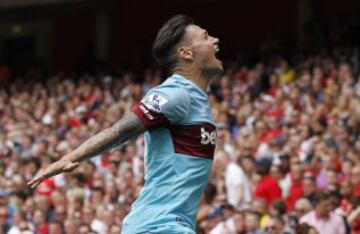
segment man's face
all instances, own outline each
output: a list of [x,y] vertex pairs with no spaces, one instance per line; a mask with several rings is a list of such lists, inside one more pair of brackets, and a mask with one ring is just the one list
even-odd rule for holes
[[8,215],[7,208],[5,207],[0,207],[0,225],[5,225],[7,222]]
[[331,200],[329,199],[325,199],[327,200],[324,200],[320,202],[316,206],[316,212],[319,217],[324,218],[328,218],[331,210]]
[[251,209],[252,211],[259,212],[261,214],[265,214],[266,212],[266,203],[263,201],[259,200],[255,200],[252,202]]
[[297,205],[295,205],[294,209],[295,215],[299,218],[300,218],[309,211],[301,204]]
[[353,186],[358,186],[360,183],[360,168],[358,167],[354,167],[351,172],[351,182]]
[[186,32],[184,36],[183,42],[183,48],[187,48],[188,52],[191,52],[192,56],[187,59],[191,59],[194,64],[204,75],[208,76],[212,76],[217,74],[221,74],[223,71],[223,66],[221,61],[216,58],[216,54],[219,50],[218,43],[219,45],[219,39],[216,38],[209,35],[207,31],[196,25],[190,25],[186,28]]
[[8,201],[7,197],[1,196],[0,197],[0,206],[7,206]]
[[65,219],[66,215],[66,209],[65,207],[60,205],[61,206],[57,206],[55,209],[55,219],[60,222],[61,221]]
[[241,233],[245,231],[245,218],[243,214],[236,213],[233,215],[234,223],[235,221],[236,231],[239,233]]
[[49,234],[59,234],[63,233],[62,230],[61,226],[57,223],[50,223],[49,226]]
[[69,220],[66,220],[64,224],[64,229],[68,232],[66,233],[73,234],[78,233],[78,228],[76,222],[73,220],[67,219]]
[[300,180],[302,177],[303,172],[302,167],[299,163],[294,163],[292,164],[291,165],[291,174],[294,180]]
[[309,196],[310,195],[316,191],[316,187],[315,182],[311,179],[306,179],[308,178],[304,179],[302,183],[303,185],[304,194],[305,196]]
[[328,185],[333,185],[335,184],[336,186],[337,182],[337,176],[336,172],[329,170],[326,173],[326,180]]
[[275,220],[274,220],[270,218],[267,222],[264,228],[264,234],[280,234],[282,230],[281,225],[280,223]]
[[92,210],[90,209],[92,208],[86,207],[83,208],[82,217],[82,221],[86,224],[91,224],[92,220],[94,219],[94,215]]
[[255,216],[257,215],[251,214],[246,214],[245,218],[246,228],[247,231],[253,231],[259,228],[259,219]]

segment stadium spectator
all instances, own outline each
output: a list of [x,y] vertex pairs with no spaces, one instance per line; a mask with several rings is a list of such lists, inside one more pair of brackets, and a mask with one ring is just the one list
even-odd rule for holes
[[219,152],[218,157],[219,155],[219,160],[222,165],[224,169],[225,175],[224,174],[226,192],[227,198],[227,203],[231,204],[237,209],[248,207],[251,201],[251,189],[249,180],[245,174],[243,170],[237,163],[230,159],[230,156],[225,152]]
[[258,234],[262,233],[260,226],[261,215],[259,213],[252,211],[247,211],[245,215],[245,222],[246,230],[248,234]]
[[300,223],[306,223],[316,228],[319,233],[329,234],[333,233],[334,234],[342,234],[346,233],[345,230],[345,226],[344,222],[341,217],[331,211],[331,204],[330,195],[326,193],[320,192],[315,196],[315,209],[309,213],[305,215],[300,219]]
[[271,160],[267,159],[268,158],[263,158],[258,162],[257,169],[256,173],[259,178],[257,179],[259,180],[255,188],[254,195],[255,196],[253,197],[265,199],[270,205],[274,200],[282,198],[281,197],[281,190],[277,182],[269,175],[271,163]]
[[304,223],[297,225],[295,229],[295,234],[318,234],[319,232],[313,227],[305,223]]
[[[358,55],[350,48],[297,56],[287,59],[277,56],[260,61],[253,65],[237,64],[227,67],[223,76],[215,77],[208,93],[214,118],[218,128],[217,146],[212,174],[198,213],[198,233],[208,233],[223,228],[225,224],[241,233],[245,229],[252,232],[258,232],[281,222],[271,218],[279,216],[283,222],[284,232],[291,228],[296,233],[315,233],[319,222],[326,224],[326,228],[344,227],[340,214],[345,219],[351,233],[359,233],[360,135],[360,83],[358,65],[350,57]],[[44,182],[34,191],[25,188],[26,181],[33,177],[36,171],[61,157],[90,136],[113,123],[131,110],[132,106],[141,99],[143,92],[160,83],[163,76],[160,71],[146,72],[143,83],[135,82],[134,73],[129,70],[120,75],[96,75],[65,73],[54,74],[43,82],[24,82],[8,79],[7,84],[0,87],[0,228],[10,233],[28,232],[71,233],[88,232],[119,233],[123,219],[143,185],[145,144],[141,137],[120,148],[84,163],[74,172],[57,176]],[[318,192],[332,193],[331,198],[318,202],[317,197]],[[309,222],[314,228],[303,224],[296,226],[298,220]],[[307,219],[316,213],[320,216]],[[228,204],[233,205],[235,209],[230,210]],[[325,233],[320,228],[317,233]]]
[[285,230],[285,223],[283,219],[281,217],[277,216],[270,216],[268,220],[267,220],[263,229],[263,233],[266,234],[287,234],[291,232],[289,232]]

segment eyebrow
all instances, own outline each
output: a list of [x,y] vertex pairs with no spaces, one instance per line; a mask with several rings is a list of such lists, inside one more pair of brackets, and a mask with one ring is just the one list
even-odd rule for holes
[[204,29],[202,34],[205,36],[208,36],[209,35],[207,31],[205,30]]

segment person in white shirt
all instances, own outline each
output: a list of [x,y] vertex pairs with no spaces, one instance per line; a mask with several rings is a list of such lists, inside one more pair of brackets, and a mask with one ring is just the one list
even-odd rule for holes
[[246,207],[251,201],[251,186],[249,181],[242,168],[235,162],[230,159],[229,155],[222,151],[220,155],[221,157],[220,161],[222,165],[225,170],[225,182],[227,201],[229,204],[233,205],[235,209],[240,209]]

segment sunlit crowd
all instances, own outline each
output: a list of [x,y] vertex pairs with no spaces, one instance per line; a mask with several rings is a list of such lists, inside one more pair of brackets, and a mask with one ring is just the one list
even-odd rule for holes
[[[227,65],[224,74],[213,78],[208,89],[208,94],[214,120],[217,125],[217,141],[212,174],[201,201],[197,218],[197,233],[224,234],[312,234],[316,233],[327,234],[360,233],[360,59],[357,49],[345,49],[288,58],[275,56],[253,64],[233,63]],[[58,73],[45,78],[45,82],[36,81],[29,76],[17,81],[9,81],[0,87],[0,233],[76,234],[81,233],[120,234],[122,222],[142,188],[144,173],[144,142],[142,136],[109,152],[84,162],[74,171],[47,179],[32,191],[25,185],[36,173],[80,145],[86,139],[119,120],[128,113],[150,88],[160,84],[167,76],[158,70],[149,69],[141,73],[127,71],[117,75],[101,73],[95,75],[68,73]]]

